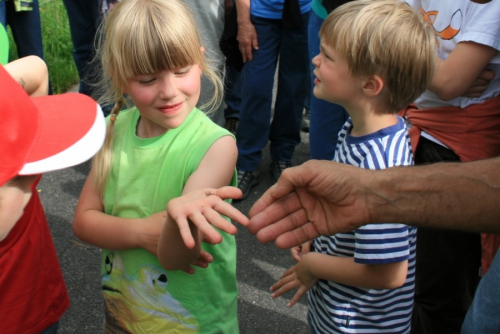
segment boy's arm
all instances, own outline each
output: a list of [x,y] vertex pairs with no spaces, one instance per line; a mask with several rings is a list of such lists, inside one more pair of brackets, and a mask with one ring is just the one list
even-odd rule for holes
[[13,61],[3,66],[6,70],[23,88],[30,96],[43,96],[48,94],[49,81],[48,80],[48,70],[44,61],[40,58],[36,56],[28,56]]
[[491,47],[472,42],[460,42],[450,54],[446,60],[437,57],[435,72],[433,76],[432,81],[428,89],[434,93],[442,100],[447,101],[463,95],[468,91],[469,87],[473,85],[475,81],[485,69],[491,60],[498,51]]
[[249,224],[248,219],[230,204],[223,201],[222,199],[241,196],[241,192],[237,188],[227,187],[220,189],[213,189],[227,186],[233,177],[237,156],[236,144],[233,138],[229,136],[224,136],[217,140],[209,149],[200,163],[197,169],[189,178],[183,190],[182,196],[169,202],[167,210],[169,214],[161,235],[158,247],[158,258],[163,267],[170,270],[183,269],[190,265],[199,254],[201,243],[204,238],[214,244],[222,242],[222,236],[212,228],[211,224],[231,234],[236,234],[237,228],[219,215],[223,214],[245,225]]
[[278,282],[274,284],[271,288],[273,298],[277,297],[293,289],[299,289],[287,306],[293,306],[301,297],[306,292],[320,279],[331,281],[341,284],[358,287],[372,289],[393,289],[402,286],[406,279],[408,267],[408,260],[387,264],[378,264],[372,265],[355,263],[353,257],[341,257],[313,252],[304,255],[298,264],[286,271],[282,276]]
[[155,255],[157,254],[157,246],[159,237],[166,218],[166,211],[159,212],[146,218],[129,219],[125,218],[115,217],[104,213],[104,209],[98,189],[93,184],[93,170],[92,168],[84,185],[78,201],[73,220],[73,230],[76,236],[83,241],[101,248],[111,249],[116,250],[138,248],[143,248]]
[[408,268],[408,260],[386,264],[364,264],[356,263],[352,257],[344,257],[332,256],[315,252],[311,252],[303,256],[301,262],[304,261],[304,266],[316,278],[335,282],[341,284],[372,289],[393,289],[402,286],[406,279]]

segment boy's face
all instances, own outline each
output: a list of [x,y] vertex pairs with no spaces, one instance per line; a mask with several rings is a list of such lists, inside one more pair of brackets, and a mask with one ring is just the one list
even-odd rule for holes
[[321,39],[320,52],[317,56],[313,58],[312,62],[315,67],[314,72],[315,77],[314,82],[315,86],[313,92],[316,97],[334,103],[338,104],[346,108],[356,99],[357,94],[361,92],[360,79],[352,76],[346,60],[331,47],[327,45]]
[[32,176],[19,176],[10,180],[0,187],[0,240],[3,240],[11,229],[22,216],[25,208],[31,197],[31,186],[38,176],[37,174]]

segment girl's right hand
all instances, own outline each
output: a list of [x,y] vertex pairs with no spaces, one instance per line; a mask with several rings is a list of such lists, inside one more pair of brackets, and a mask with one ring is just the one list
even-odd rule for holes
[[313,241],[307,241],[301,245],[294,247],[290,249],[292,257],[297,262],[301,260],[302,256],[303,256],[311,251],[311,248]]
[[140,239],[139,244],[140,242],[141,247],[153,254],[153,255],[158,256],[157,252],[160,235],[167,218],[167,212],[164,210],[157,213],[153,214],[148,217],[144,218],[144,224],[138,225],[138,230],[140,227],[140,231],[138,231],[137,235]]
[[238,188],[226,186],[218,189],[213,189],[207,188],[194,190],[177,198],[170,200],[167,206],[167,211],[169,218],[176,222],[183,240],[187,248],[192,249],[196,244],[190,229],[190,222],[209,240],[216,244],[222,242],[222,236],[211,225],[230,234],[234,234],[238,231],[235,226],[221,216],[221,214],[226,216],[236,221],[245,226],[249,224],[248,218],[230,204],[224,201],[224,199],[233,198],[237,198],[241,196],[241,192]]

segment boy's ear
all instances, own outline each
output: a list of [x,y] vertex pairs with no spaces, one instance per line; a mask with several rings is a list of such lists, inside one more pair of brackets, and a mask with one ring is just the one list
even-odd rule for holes
[[374,75],[365,79],[362,89],[364,94],[369,97],[375,97],[379,95],[383,88],[384,88],[385,84],[383,80],[380,76],[376,75]]

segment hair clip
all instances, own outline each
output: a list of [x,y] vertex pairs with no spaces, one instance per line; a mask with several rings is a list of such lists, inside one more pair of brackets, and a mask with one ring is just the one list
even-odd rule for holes
[[112,122],[116,122],[116,119],[117,115],[116,114],[112,114],[111,116],[110,114],[110,121]]

